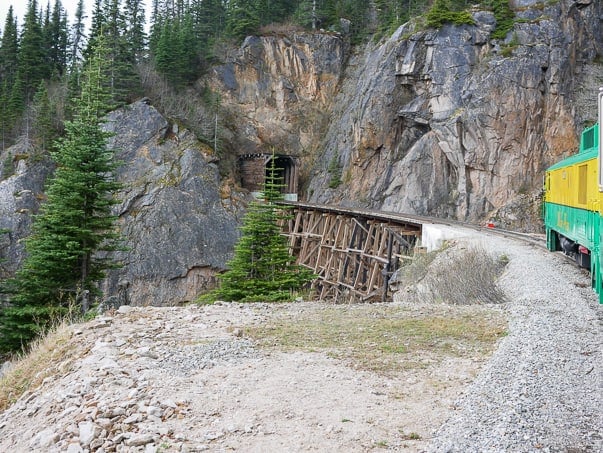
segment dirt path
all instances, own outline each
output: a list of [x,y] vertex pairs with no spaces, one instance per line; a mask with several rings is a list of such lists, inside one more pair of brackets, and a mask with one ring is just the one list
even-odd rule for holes
[[420,366],[383,374],[357,368],[348,360],[332,357],[324,351],[283,351],[278,347],[259,347],[246,337],[246,329],[303,317],[307,320],[322,310],[351,310],[354,306],[336,306],[313,303],[299,303],[286,305],[236,304],[178,308],[123,308],[117,313],[71,328],[68,337],[80,347],[76,356],[54,364],[57,371],[0,416],[0,451],[34,451],[246,451],[365,451],[374,449],[421,450],[429,440],[431,433],[449,417],[453,403],[484,361],[482,354],[462,357],[427,355],[419,359]]

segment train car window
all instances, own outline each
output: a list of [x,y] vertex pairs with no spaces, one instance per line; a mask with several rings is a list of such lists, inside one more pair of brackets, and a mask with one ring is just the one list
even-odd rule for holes
[[595,128],[592,128],[585,131],[584,132],[582,138],[582,151],[592,149],[595,145]]
[[587,204],[587,175],[588,177],[587,168],[587,164],[578,166],[578,204]]

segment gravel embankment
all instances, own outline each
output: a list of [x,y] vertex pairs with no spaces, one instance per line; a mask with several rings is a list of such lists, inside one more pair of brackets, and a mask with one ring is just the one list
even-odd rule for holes
[[529,452],[534,451],[603,452],[603,405],[601,328],[602,308],[588,285],[590,277],[563,258],[513,241],[491,237],[482,242],[489,250],[509,256],[511,260],[501,282],[510,299],[507,309],[509,313],[509,334],[501,342],[496,352],[456,405],[453,415],[438,431],[428,451],[435,452]]

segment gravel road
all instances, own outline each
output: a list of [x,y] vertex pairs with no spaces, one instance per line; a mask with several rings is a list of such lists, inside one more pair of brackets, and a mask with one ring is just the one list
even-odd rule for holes
[[603,397],[601,331],[603,310],[589,286],[589,276],[564,258],[518,242],[487,235],[472,239],[494,253],[505,253],[511,260],[500,283],[511,301],[505,306],[509,317],[509,334],[501,342],[494,355],[456,404],[454,414],[437,432],[428,451],[435,452],[603,452]]

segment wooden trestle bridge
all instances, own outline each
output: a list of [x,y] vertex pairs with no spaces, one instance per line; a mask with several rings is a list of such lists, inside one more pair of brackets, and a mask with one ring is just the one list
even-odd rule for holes
[[313,284],[313,288],[321,299],[328,298],[350,297],[362,300],[386,300],[389,290],[389,278],[400,266],[402,260],[411,259],[416,244],[422,233],[422,224],[419,219],[396,214],[300,203],[287,203],[292,208],[292,214],[287,222],[282,226],[284,234],[288,236],[292,254],[297,257],[297,263],[311,269],[318,277]]

